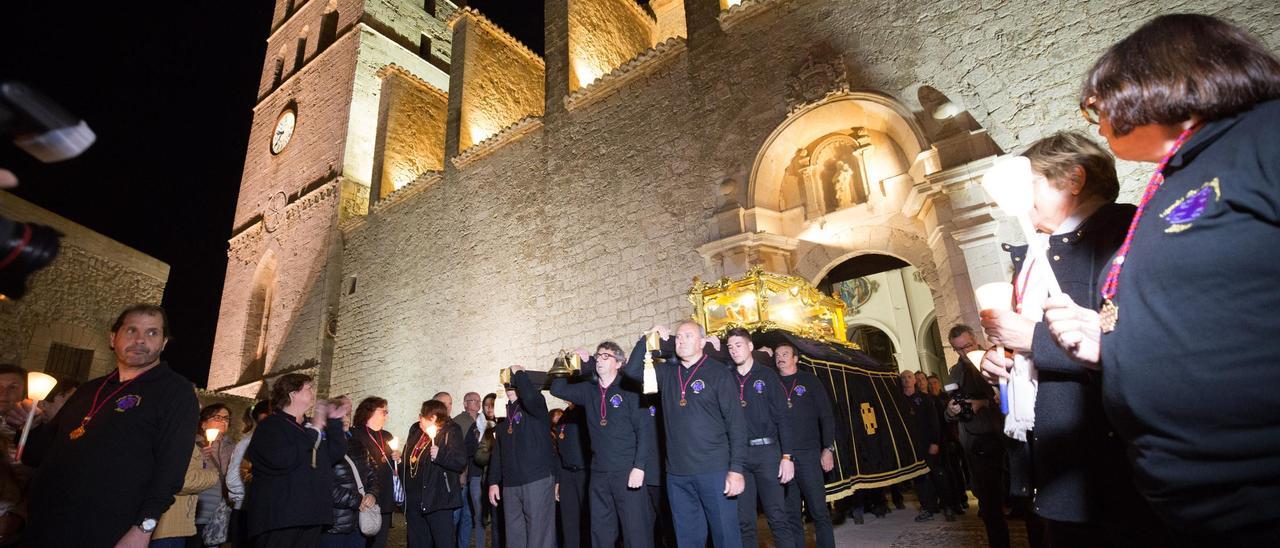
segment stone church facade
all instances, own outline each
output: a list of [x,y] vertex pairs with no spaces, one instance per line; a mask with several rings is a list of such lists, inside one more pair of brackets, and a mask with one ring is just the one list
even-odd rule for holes
[[[738,275],[752,265],[800,276],[829,291],[835,275],[871,257],[888,257],[913,269],[896,284],[918,283],[932,298],[929,314],[914,314],[896,338],[922,349],[929,330],[978,321],[972,287],[1008,278],[1009,264],[998,246],[1014,233],[976,184],[995,157],[1060,129],[1084,129],[1074,98],[1084,70],[1106,47],[1158,12],[1189,11],[1217,14],[1246,25],[1273,48],[1280,42],[1280,6],[1264,1],[1042,2],[1019,0],[967,3],[767,0],[546,0],[544,53],[534,53],[478,11],[441,0],[277,0],[235,219],[209,388],[251,397],[285,371],[308,372],[328,394],[380,395],[392,401],[395,428],[407,425],[419,403],[437,390],[495,392],[497,370],[514,362],[545,369],[556,351],[614,338],[627,347],[644,329],[690,315],[686,293],[693,279]],[[1123,163],[1124,196],[1131,199],[1148,169]],[[899,364],[937,370],[954,355],[918,359],[903,352]]]

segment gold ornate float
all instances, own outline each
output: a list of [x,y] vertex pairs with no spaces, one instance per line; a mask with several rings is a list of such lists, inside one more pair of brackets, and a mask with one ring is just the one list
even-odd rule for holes
[[799,277],[765,272],[761,265],[752,266],[740,279],[723,278],[712,284],[695,279],[688,296],[695,309],[694,320],[703,325],[709,334],[721,336],[731,328],[741,327],[751,330],[783,329],[802,337],[838,344],[857,349],[858,345],[848,342],[844,317],[845,303],[838,298],[824,294]]

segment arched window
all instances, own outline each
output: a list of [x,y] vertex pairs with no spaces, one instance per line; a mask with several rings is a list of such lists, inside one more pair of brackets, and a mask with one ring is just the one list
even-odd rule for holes
[[247,305],[242,355],[243,368],[240,382],[259,379],[265,374],[268,349],[268,336],[276,283],[277,260],[274,252],[269,250],[260,262],[253,278],[249,301]]

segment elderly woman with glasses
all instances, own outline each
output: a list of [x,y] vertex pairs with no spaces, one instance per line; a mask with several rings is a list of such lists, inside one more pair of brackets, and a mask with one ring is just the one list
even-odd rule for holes
[[[1015,308],[1011,310],[982,310],[982,324],[990,342],[1027,357],[1038,383],[1027,386],[1034,391],[1034,414],[1023,422],[1009,420],[1004,430],[1029,441],[1032,478],[1013,477],[1015,486],[1032,483],[1035,513],[1046,520],[1046,530],[1054,546],[1129,545],[1155,541],[1161,529],[1148,506],[1131,487],[1123,446],[1113,435],[1102,408],[1098,374],[1086,368],[1057,346],[1045,323],[1037,320],[1050,291],[1046,281],[1051,273],[1068,296],[1095,309],[1102,304],[1097,296],[1099,275],[1120,244],[1135,209],[1133,205],[1115,203],[1120,188],[1112,156],[1080,132],[1062,132],[1034,142],[1022,155],[1030,160],[1034,176],[1032,221],[1039,237],[1029,244],[1047,249],[1042,261],[1024,245],[1005,245],[1014,265]],[[993,350],[983,360],[984,374],[1007,379],[1013,360]],[[1091,448],[1084,455],[1075,451],[1082,446]]]
[[[230,505],[224,495],[227,469],[236,445],[236,440],[228,439],[227,434],[230,425],[231,411],[225,404],[215,403],[203,408],[200,413],[200,420],[197,435],[197,443],[201,448],[204,460],[203,467],[217,471],[219,479],[217,483],[199,494],[195,521],[198,539],[204,534],[204,530],[214,518],[220,507]],[[208,437],[212,431],[216,431],[216,437],[210,441]]]
[[[1280,273],[1280,60],[1255,38],[1229,22],[1205,15],[1168,15],[1155,18],[1113,46],[1089,70],[1082,91],[1082,107],[1118,158],[1157,164],[1117,252],[1104,269],[1097,294],[1084,301],[1062,297],[1050,299],[1045,315],[1050,330],[1075,359],[1102,371],[1103,405],[1119,436],[1128,444],[1137,486],[1179,541],[1197,545],[1280,545],[1280,398],[1274,387],[1280,384],[1280,292],[1274,285]],[[1098,299],[1103,303],[1098,313],[1088,307]]]

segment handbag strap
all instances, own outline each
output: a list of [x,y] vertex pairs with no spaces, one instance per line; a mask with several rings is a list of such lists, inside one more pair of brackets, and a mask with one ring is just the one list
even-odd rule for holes
[[361,496],[366,495],[362,480],[360,478],[360,473],[354,462],[349,455],[344,455],[344,457],[352,469],[352,474],[357,484],[358,490]]

